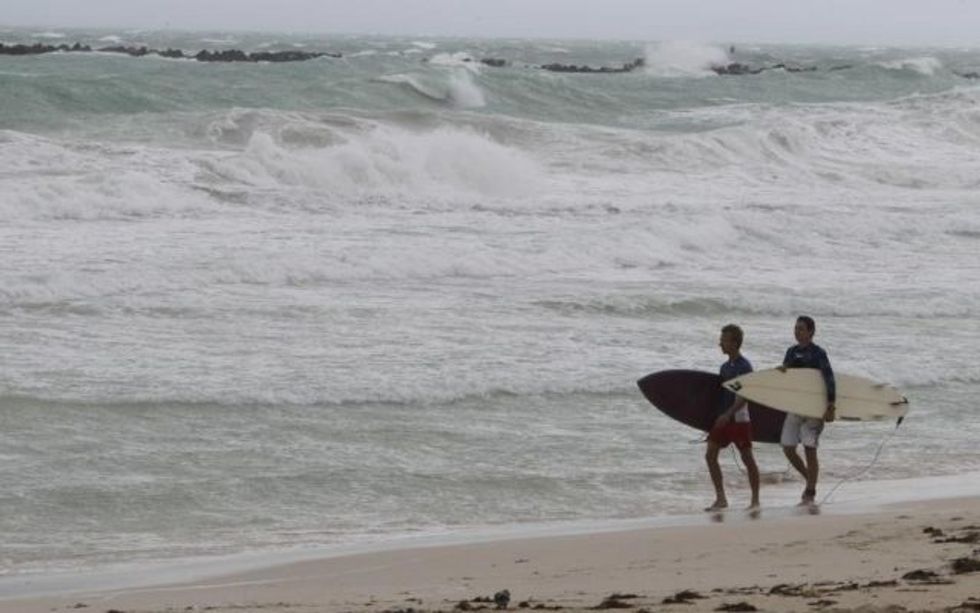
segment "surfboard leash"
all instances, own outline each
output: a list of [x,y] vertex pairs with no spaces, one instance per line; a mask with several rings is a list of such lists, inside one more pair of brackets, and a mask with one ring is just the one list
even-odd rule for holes
[[890,431],[884,438],[879,445],[870,463],[863,469],[859,472],[853,475],[845,477],[838,482],[821,500],[819,504],[822,505],[833,495],[840,486],[849,481],[853,480],[862,476],[870,470],[878,460],[883,449],[887,443],[897,432],[904,419],[904,415],[897,419],[895,428]]

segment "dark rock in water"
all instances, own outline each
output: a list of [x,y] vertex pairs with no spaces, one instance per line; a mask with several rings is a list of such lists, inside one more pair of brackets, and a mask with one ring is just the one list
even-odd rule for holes
[[605,66],[597,68],[585,65],[581,66],[569,64],[554,63],[541,65],[540,68],[553,72],[576,73],[623,73],[630,72],[645,65],[645,60],[642,58],[638,58],[632,62],[626,63],[619,67],[609,67]]
[[980,73],[973,71],[974,72],[960,73],[959,72],[953,73],[962,78],[971,79],[980,79]]
[[779,63],[768,66],[755,67],[737,62],[733,62],[726,65],[720,65],[712,66],[711,70],[719,75],[755,75],[766,71],[775,70],[782,70],[786,72],[793,73],[815,72],[819,69],[814,66],[800,66],[788,65],[784,63]]
[[508,64],[508,60],[497,58],[484,58],[479,61],[487,66],[496,67],[504,67]]
[[196,60],[207,62],[289,62],[304,61],[321,57],[327,57],[340,58],[341,54],[321,52],[288,51],[246,53],[240,50],[232,49],[213,52],[203,50],[194,56]]
[[323,52],[283,51],[282,51],[280,52],[267,52],[253,53],[249,54],[249,61],[282,62],[287,62],[304,61],[321,57],[329,57],[338,58],[343,56],[340,54],[331,54]]
[[[152,52],[145,46],[137,48],[136,47],[114,46],[109,47],[100,48],[96,51],[100,52],[125,54],[134,57],[142,57]],[[151,53],[157,54],[156,50]]]
[[77,43],[71,47],[64,44],[57,46],[48,45],[37,43],[30,45],[19,44],[11,45],[5,45],[0,42],[0,55],[10,55],[14,56],[27,55],[34,55],[61,51],[65,52],[78,51],[90,51],[90,48],[84,47]]
[[745,64],[737,62],[733,62],[726,65],[711,66],[711,70],[719,75],[737,75],[758,74],[764,71],[766,68],[753,68]]
[[851,69],[853,68],[853,65],[847,64],[845,65],[841,65],[833,66],[827,69],[829,71],[835,71]]
[[238,50],[226,50],[213,52],[206,50],[202,50],[193,57],[198,61],[207,62],[245,62],[249,61],[248,55],[242,51]]
[[508,589],[504,589],[495,593],[493,599],[497,609],[507,609],[511,598],[510,593]]
[[810,72],[814,72],[818,70],[816,66],[807,67],[793,66],[789,66],[781,63],[775,65],[770,68],[773,69],[782,69],[788,72],[793,73]]

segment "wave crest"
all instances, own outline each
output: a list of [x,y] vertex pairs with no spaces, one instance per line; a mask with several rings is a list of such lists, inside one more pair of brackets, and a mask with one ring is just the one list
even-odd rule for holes
[[917,73],[924,76],[933,76],[944,68],[942,61],[937,58],[929,56],[925,56],[882,62],[877,65],[891,70],[908,71]]
[[645,50],[646,70],[647,74],[659,77],[699,77],[716,76],[711,67],[728,65],[730,61],[728,53],[720,47],[707,44],[688,41],[668,41],[648,45]]
[[472,193],[494,197],[518,197],[531,195],[537,191],[540,178],[537,163],[522,151],[504,146],[480,134],[465,130],[442,128],[423,133],[410,132],[392,126],[377,125],[364,132],[346,134],[346,142],[325,148],[288,148],[265,132],[254,132],[244,153],[208,163],[210,170],[218,176],[243,184],[262,187],[298,186],[347,195],[362,195],[373,192],[425,191],[429,193]]

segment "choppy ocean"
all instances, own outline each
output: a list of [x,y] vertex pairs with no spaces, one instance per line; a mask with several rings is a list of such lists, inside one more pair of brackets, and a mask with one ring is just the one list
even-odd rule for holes
[[[333,51],[344,57],[283,64],[223,64],[99,53],[0,58],[0,575],[14,576],[162,560],[370,541],[483,527],[638,518],[695,512],[712,496],[697,433],[662,416],[639,395],[634,380],[665,367],[717,370],[719,327],[733,321],[746,329],[745,353],[757,368],[776,365],[791,342],[795,316],[809,313],[836,369],[897,384],[912,400],[912,412],[865,472],[892,424],[838,424],[824,436],[822,491],[847,478],[842,489],[861,490],[860,481],[955,475],[980,470],[980,359],[980,81],[960,76],[980,70],[980,49],[899,49],[581,41],[427,39],[130,31],[40,31],[0,28],[0,41],[148,45],[158,48]],[[795,497],[798,489],[778,449],[759,448],[764,502]],[[640,57],[647,65],[629,74],[562,74],[539,69],[545,62],[614,67]],[[708,66],[732,61],[760,67],[783,63],[817,70],[718,77]],[[730,495],[739,505],[747,485],[731,457],[724,456]],[[481,58],[507,59],[505,67],[482,66]]]

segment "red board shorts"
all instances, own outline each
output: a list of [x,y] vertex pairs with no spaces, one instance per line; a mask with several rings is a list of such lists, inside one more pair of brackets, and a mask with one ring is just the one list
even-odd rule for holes
[[721,448],[724,448],[733,442],[739,450],[752,448],[752,433],[751,422],[729,422],[721,428],[716,427],[711,430],[708,435],[708,440],[715,443]]

